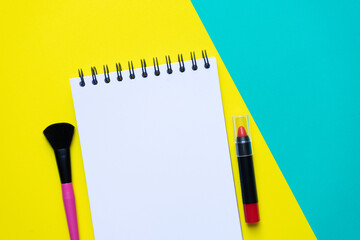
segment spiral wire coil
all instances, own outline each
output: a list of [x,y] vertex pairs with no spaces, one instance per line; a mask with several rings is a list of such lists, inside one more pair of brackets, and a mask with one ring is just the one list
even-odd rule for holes
[[[110,74],[108,65],[103,65],[104,77],[104,83],[110,83],[111,79],[110,78]],[[132,61],[128,61],[128,65],[129,79],[133,80],[136,76],[135,75],[133,63]],[[98,84],[97,74],[98,74],[97,70],[94,65],[91,69],[91,73],[92,79],[91,83],[94,85]],[[160,70],[157,56],[153,58],[154,73],[155,77],[160,75]],[[116,67],[117,79],[119,82],[123,80],[122,67],[120,63],[116,63]],[[147,78],[148,76],[147,67],[145,59],[140,60],[141,63],[142,77]],[[190,54],[192,65],[192,70],[195,71],[199,68],[198,67],[196,59],[195,52],[190,52]],[[178,54],[179,72],[185,72],[185,66],[182,54]],[[172,63],[169,55],[165,57],[168,75],[173,73]],[[202,50],[202,55],[204,62],[204,68],[206,69],[210,68],[210,65],[206,50]],[[84,75],[82,69],[78,69],[78,72],[80,80],[79,85],[84,88],[85,85]]]

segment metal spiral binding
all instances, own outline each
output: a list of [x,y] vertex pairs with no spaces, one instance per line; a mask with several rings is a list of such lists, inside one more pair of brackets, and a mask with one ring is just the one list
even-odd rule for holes
[[205,68],[208,68],[206,69],[210,68],[210,64],[208,58],[206,50],[205,51],[205,55],[203,50],[202,52],[202,56],[204,60],[204,64]]
[[117,80],[119,81],[122,81],[123,79],[122,74],[121,70],[122,72],[122,68],[120,63],[116,63]]
[[184,62],[183,59],[183,55],[182,54],[178,54],[178,56],[179,68],[180,72],[184,72],[185,70]]
[[[154,70],[154,72],[155,76],[159,76],[160,74],[159,66],[157,57],[155,58],[153,58]],[[155,60],[156,58],[156,62]]]
[[190,52],[191,56],[192,66],[192,68],[194,71],[198,69],[195,55],[195,52]]
[[109,73],[108,65],[104,65],[103,67],[104,71],[104,79],[105,83],[109,83],[110,82],[110,78]]
[[96,67],[91,67],[92,79],[92,83],[93,85],[97,85],[98,82],[96,77],[97,73]]
[[129,71],[130,76],[129,74],[130,79],[135,79],[135,76],[133,64],[132,60],[130,65],[130,60],[128,63]]
[[[160,76],[160,70],[157,56],[153,58],[154,76]],[[117,79],[120,83],[124,79],[122,73],[122,68],[120,63],[116,63],[116,67]],[[104,83],[110,83],[110,74],[108,65],[103,65],[104,75]],[[146,78],[148,76],[147,67],[145,59],[141,59],[142,78]],[[129,77],[131,79],[135,79],[135,73],[133,63],[132,61],[128,61],[128,65]],[[97,73],[96,67],[91,67],[92,82],[93,86],[98,84]],[[168,74],[172,74],[173,72],[171,60],[169,55],[165,56],[167,71]],[[197,71],[198,67],[196,59],[195,52],[190,52],[190,54],[192,65],[192,70]],[[185,72],[185,66],[182,54],[178,54],[179,72]],[[202,50],[202,56],[204,61],[204,65],[205,69],[210,68],[210,65],[206,50]],[[85,85],[84,75],[82,69],[78,69],[78,72],[80,80],[79,85],[84,88]]]
[[78,69],[79,77],[80,77],[80,81],[79,85],[82,87],[86,86],[85,85],[84,75],[82,69]]
[[167,73],[170,74],[173,72],[171,65],[171,62],[169,54],[168,56],[165,56],[167,68]]
[[142,72],[142,76],[145,78],[148,76],[146,68],[146,64],[145,59],[141,59],[141,64]]

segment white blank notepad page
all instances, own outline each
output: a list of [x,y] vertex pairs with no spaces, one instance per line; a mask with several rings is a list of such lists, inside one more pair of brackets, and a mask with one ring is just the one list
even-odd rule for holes
[[120,82],[116,78],[116,73],[110,73],[110,83],[105,83],[103,74],[97,75],[98,85],[92,85],[90,76],[85,78],[85,86],[81,88],[79,78],[70,79],[84,164],[94,230],[96,239],[101,240],[123,239],[128,240],[237,240],[242,239],[240,223],[229,152],[216,62],[216,58],[209,58],[210,68],[205,70],[202,59],[198,59],[198,71],[191,70],[191,61],[185,61],[185,72],[181,73],[178,68],[178,63],[172,63],[173,73],[168,75],[166,65],[160,65],[160,76],[155,76],[153,66],[147,68],[148,78],[142,78],[142,69],[135,69],[135,79],[130,80],[128,70],[122,71],[124,79]]

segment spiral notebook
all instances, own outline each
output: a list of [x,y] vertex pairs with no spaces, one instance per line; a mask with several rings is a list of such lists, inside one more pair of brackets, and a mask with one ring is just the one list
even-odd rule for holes
[[140,61],[142,68],[134,69],[132,63],[128,63],[129,70],[122,70],[120,64],[116,64],[116,72],[109,73],[108,66],[103,66],[104,74],[97,74],[96,68],[92,68],[92,76],[84,77],[81,70],[79,78],[70,79],[83,158],[95,238],[101,239],[192,240],[206,239],[211,240],[240,240],[242,236],[225,125],[219,82],[216,58],[203,58],[184,62],[181,55],[178,61],[171,63],[170,57],[166,57],[167,64],[159,65],[154,58],[154,66],[146,66],[145,60]]

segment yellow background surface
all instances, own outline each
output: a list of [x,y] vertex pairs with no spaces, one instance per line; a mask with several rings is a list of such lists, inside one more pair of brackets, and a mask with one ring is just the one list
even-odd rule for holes
[[[159,64],[165,64],[165,55],[170,55],[174,61],[178,53],[184,53],[185,61],[190,58],[190,51],[195,50],[199,59],[201,49],[207,49],[209,55],[217,57],[227,126],[242,225],[244,239],[314,239],[315,237],[252,118],[251,123],[255,167],[258,189],[261,223],[249,226],[244,222],[238,170],[233,135],[231,116],[236,115],[249,114],[245,105],[190,1],[40,1],[8,1],[3,3],[0,13],[2,35],[1,40],[1,100],[1,132],[0,191],[0,239],[69,239],[65,214],[62,201],[60,182],[53,152],[42,133],[45,127],[51,123],[65,121],[76,125],[70,87],[69,78],[76,77],[78,68],[83,68],[85,75],[90,75],[90,67],[95,66],[101,71],[103,64],[109,64],[110,71],[115,71],[115,62],[121,62],[125,67],[128,60],[133,60],[136,68],[140,66],[140,59],[144,58],[150,63],[153,56],[159,57]],[[91,218],[78,134],[75,132],[71,151],[73,180],[77,206],[80,235],[81,239],[93,239]]]

